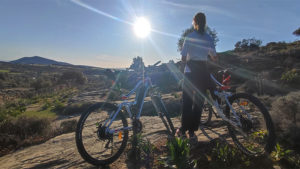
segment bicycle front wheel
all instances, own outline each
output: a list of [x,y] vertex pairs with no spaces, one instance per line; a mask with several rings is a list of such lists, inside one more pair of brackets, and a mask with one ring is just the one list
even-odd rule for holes
[[[264,154],[265,152],[270,153],[273,149],[275,145],[275,136],[274,129],[271,117],[269,113],[263,104],[259,100],[259,99],[251,95],[244,93],[239,93],[232,95],[229,99],[232,109],[227,105],[225,111],[227,118],[234,122],[238,123],[238,119],[240,120],[241,126],[237,128],[229,124],[228,127],[229,133],[237,147],[241,150],[246,154],[252,156],[259,156]],[[233,112],[237,112],[235,116]]]
[[176,131],[175,130],[175,129],[169,114],[164,103],[163,102],[160,97],[156,96],[152,96],[152,102],[158,114],[165,126],[167,130],[170,135],[174,136]]
[[108,103],[99,103],[90,107],[86,112],[82,114],[78,122],[75,137],[78,150],[83,159],[92,164],[97,166],[102,165],[106,165],[111,163],[115,161],[121,154],[124,150],[126,146],[128,138],[128,130],[123,128],[129,126],[126,119],[121,111],[119,113],[109,128],[110,131],[116,131],[114,132],[108,132],[107,127],[104,126],[105,121],[110,118],[111,113],[113,113],[118,109],[115,105]]
[[212,107],[207,100],[206,100],[203,106],[203,108],[200,119],[200,124],[203,125],[207,125],[205,126],[209,125],[209,124],[211,120],[213,111],[214,111]]

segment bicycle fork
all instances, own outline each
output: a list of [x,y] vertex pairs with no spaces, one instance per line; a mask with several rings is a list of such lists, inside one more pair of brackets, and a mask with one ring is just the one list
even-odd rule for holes
[[153,95],[155,96],[151,96],[151,100],[157,113],[158,113],[158,115],[161,119],[167,129],[170,133],[170,134],[174,134],[174,130],[175,130],[173,125],[170,124],[170,127],[164,117],[164,116],[168,116],[164,113],[165,112],[160,109],[162,109],[166,110],[166,108],[163,102],[162,101],[160,96]]

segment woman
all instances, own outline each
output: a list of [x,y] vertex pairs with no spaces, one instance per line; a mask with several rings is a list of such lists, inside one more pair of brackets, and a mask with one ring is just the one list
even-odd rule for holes
[[207,69],[207,64],[208,56],[214,61],[216,61],[216,53],[213,39],[206,31],[206,18],[204,13],[197,13],[194,17],[192,22],[194,29],[194,31],[188,34],[185,38],[183,46],[181,53],[182,57],[182,62],[185,63],[184,74],[185,76],[183,86],[183,97],[182,95],[183,103],[183,110],[181,122],[181,129],[177,130],[177,134],[185,136],[186,131],[188,131],[190,140],[194,140],[197,141],[197,138],[194,133],[197,130],[200,123],[200,119],[206,91],[209,87],[210,78],[209,73]]

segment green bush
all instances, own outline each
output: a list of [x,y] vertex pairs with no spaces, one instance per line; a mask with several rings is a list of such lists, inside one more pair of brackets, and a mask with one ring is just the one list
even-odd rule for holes
[[167,143],[169,150],[169,158],[172,164],[173,164],[179,169],[184,169],[193,168],[193,162],[191,162],[190,157],[190,146],[188,140],[189,139],[185,139],[178,137],[175,138],[167,142],[169,143]]
[[283,164],[284,165],[288,168],[298,168],[296,169],[300,168],[300,154],[299,154],[292,150],[284,148],[283,146],[278,143],[277,143],[275,147],[275,149],[271,154],[271,156],[272,160]]
[[23,100],[16,102],[14,102],[6,103],[4,106],[0,107],[0,122],[4,120],[9,117],[15,117],[25,112],[26,110],[26,105]]
[[286,150],[281,146],[280,145],[278,142],[275,147],[275,150],[271,153],[271,157],[275,160],[279,160],[288,156],[292,151],[293,150]]
[[63,72],[63,73],[59,79],[58,80],[59,83],[63,83],[71,85],[73,84],[76,85],[82,85],[86,83],[87,82],[87,78],[82,72],[78,71],[75,71],[71,70],[73,71],[69,71]]
[[51,103],[50,102],[46,100],[43,106],[42,105],[42,110],[45,110],[51,107]]
[[298,81],[300,77],[298,73],[295,69],[293,69],[291,70],[286,72],[281,75],[281,80],[285,83],[290,84]]
[[52,86],[54,84],[50,83],[52,82],[44,78],[38,78],[38,79],[31,83],[30,86],[36,90],[38,91],[39,90],[48,88]]
[[241,162],[245,164],[243,165],[249,166],[250,164],[250,160],[247,156],[242,153],[235,147],[230,146],[228,143],[221,141],[223,142],[218,142],[220,141],[216,142],[216,146],[213,148],[211,156],[212,156],[212,161],[217,162],[215,163],[219,166],[224,166],[224,165],[228,167],[233,165],[236,164],[241,164]]
[[115,101],[116,100],[120,100],[121,99],[121,95],[122,93],[120,89],[113,89],[109,92],[108,99],[108,100]]
[[65,105],[60,101],[56,99],[54,102],[54,106],[52,110],[55,112],[59,113],[63,111],[65,109]]
[[151,168],[152,164],[153,166],[154,155],[153,155],[155,147],[150,141],[149,139],[144,139],[141,133],[139,133],[135,135],[130,139],[131,148],[128,152],[128,160],[130,161],[134,161],[135,164],[139,164],[137,163],[140,162],[145,165],[146,168]]

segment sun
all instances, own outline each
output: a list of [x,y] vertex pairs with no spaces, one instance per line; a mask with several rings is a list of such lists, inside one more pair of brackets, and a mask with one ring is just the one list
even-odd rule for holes
[[150,34],[151,28],[151,26],[149,22],[146,18],[142,17],[138,17],[140,18],[137,18],[135,22],[133,27],[134,29],[134,31],[137,37],[141,38],[145,38],[146,37]]

